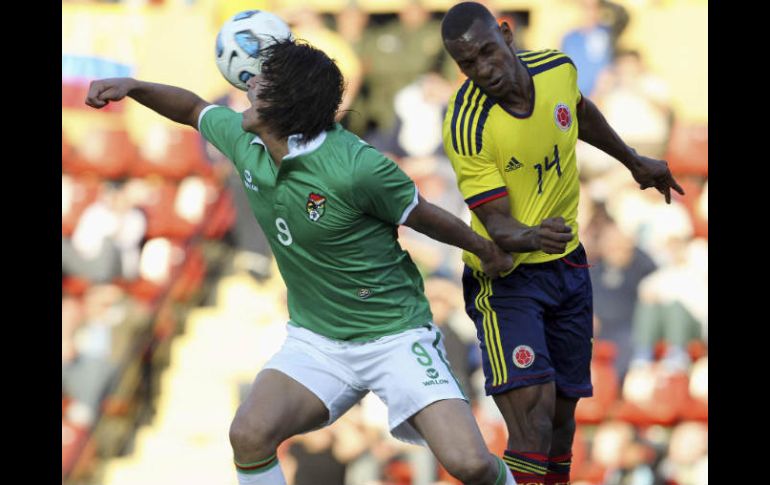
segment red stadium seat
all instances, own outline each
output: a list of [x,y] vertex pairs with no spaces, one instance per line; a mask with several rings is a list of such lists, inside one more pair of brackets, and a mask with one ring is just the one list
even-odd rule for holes
[[137,161],[131,168],[131,175],[137,177],[144,177],[150,175],[154,175],[173,180],[180,180],[191,175],[200,175],[205,176],[212,173],[212,169],[203,152],[203,145],[199,134],[189,129],[181,129],[163,126],[156,127],[158,135],[154,137],[151,147],[145,146],[142,159]]
[[209,235],[221,237],[236,219],[232,201],[225,200],[220,202],[216,185],[213,181],[197,177],[187,177],[178,185],[170,181],[165,181],[155,184],[153,193],[142,207],[148,219],[147,238],[164,237],[182,240],[188,239],[198,231],[202,231],[204,236]]
[[72,423],[62,418],[62,474],[67,475],[72,469],[76,462],[80,452],[88,437],[88,431],[86,427]]
[[203,229],[203,236],[208,239],[221,239],[233,225],[237,216],[232,194],[227,190],[223,190],[211,209],[211,214],[207,217],[207,221]]
[[687,174],[708,176],[708,125],[687,125],[678,122],[673,127],[666,158],[673,174]]
[[77,155],[68,165],[67,172],[78,174],[92,173],[102,178],[111,179],[121,178],[128,174],[129,167],[136,162],[139,156],[137,148],[124,129],[104,128],[95,127],[84,137],[84,141],[76,150]]
[[592,397],[578,400],[575,417],[578,424],[597,424],[603,421],[618,398],[619,392],[619,384],[617,372],[614,366],[617,350],[616,345],[609,341],[596,339],[594,343],[593,354],[591,365],[591,377],[594,388],[594,393]]
[[627,375],[623,391],[623,399],[615,414],[616,418],[639,426],[658,425],[669,426],[675,424],[681,417],[689,401],[689,380],[687,374],[683,372],[669,372],[663,365],[656,363],[653,367],[642,369],[631,369]]
[[195,226],[177,215],[174,206],[178,189],[177,185],[171,182],[160,182],[154,186],[152,195],[142,207],[147,218],[147,225],[146,238],[149,239],[162,237],[166,237],[185,240],[192,236],[195,231]]
[[83,296],[90,285],[89,281],[85,279],[72,276],[67,276],[62,279],[62,290],[63,294],[72,296],[79,297]]
[[73,159],[75,155],[74,149],[62,129],[62,167],[66,172],[66,167]]
[[62,175],[62,235],[66,237],[71,236],[83,211],[92,203],[97,199],[101,189],[101,181],[95,177],[82,177],[68,176]]
[[585,427],[581,425],[577,425],[573,442],[572,455],[571,476],[572,482],[574,482],[589,476],[591,472],[591,465],[589,461],[589,455],[588,444],[585,435]]

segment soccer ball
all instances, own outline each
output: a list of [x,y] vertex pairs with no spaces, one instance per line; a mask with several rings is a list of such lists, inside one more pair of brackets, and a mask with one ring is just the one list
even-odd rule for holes
[[261,54],[263,49],[276,41],[292,37],[289,26],[279,17],[269,12],[258,10],[250,10],[239,13],[225,23],[220,30],[216,39],[216,65],[225,79],[237,88],[244,91],[248,90],[246,83],[251,77],[259,74],[263,60]]

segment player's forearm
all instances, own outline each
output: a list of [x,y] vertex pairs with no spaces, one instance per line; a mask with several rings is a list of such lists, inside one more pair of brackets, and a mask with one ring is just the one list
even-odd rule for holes
[[197,115],[202,107],[208,104],[195,93],[178,87],[135,80],[127,95],[148,108],[173,121],[197,128]]
[[608,123],[606,119],[593,102],[584,97],[581,106],[578,110],[578,138],[583,141],[601,150],[610,155],[625,165],[629,170],[633,170],[637,159],[635,150],[626,144]]
[[482,258],[490,253],[493,243],[474,232],[460,219],[448,212],[428,202],[420,196],[418,204],[404,223],[409,227],[428,236],[433,239],[468,251]]
[[541,249],[537,237],[537,227],[528,226],[508,216],[493,214],[488,216],[484,222],[485,228],[494,242],[503,250],[510,253],[523,253],[536,251]]

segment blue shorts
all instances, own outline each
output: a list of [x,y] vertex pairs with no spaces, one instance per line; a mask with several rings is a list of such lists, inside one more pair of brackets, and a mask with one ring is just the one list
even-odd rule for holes
[[494,395],[513,389],[555,381],[558,394],[568,397],[588,397],[593,394],[590,373],[593,333],[592,287],[584,248],[580,245],[564,258],[544,263],[521,265],[506,277],[491,280],[481,272],[464,267],[463,282],[466,311],[475,324],[481,349],[486,395]]

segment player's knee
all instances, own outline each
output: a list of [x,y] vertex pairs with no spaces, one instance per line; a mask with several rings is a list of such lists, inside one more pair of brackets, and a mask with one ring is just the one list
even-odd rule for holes
[[237,455],[263,455],[267,456],[274,452],[277,447],[280,443],[276,431],[259,420],[247,419],[237,415],[231,424],[229,435],[230,441],[233,449]]
[[486,477],[492,477],[496,476],[498,468],[497,462],[492,455],[485,451],[468,452],[468,450],[459,450],[459,452],[450,458],[443,464],[449,473],[459,480],[464,483],[483,483]]

